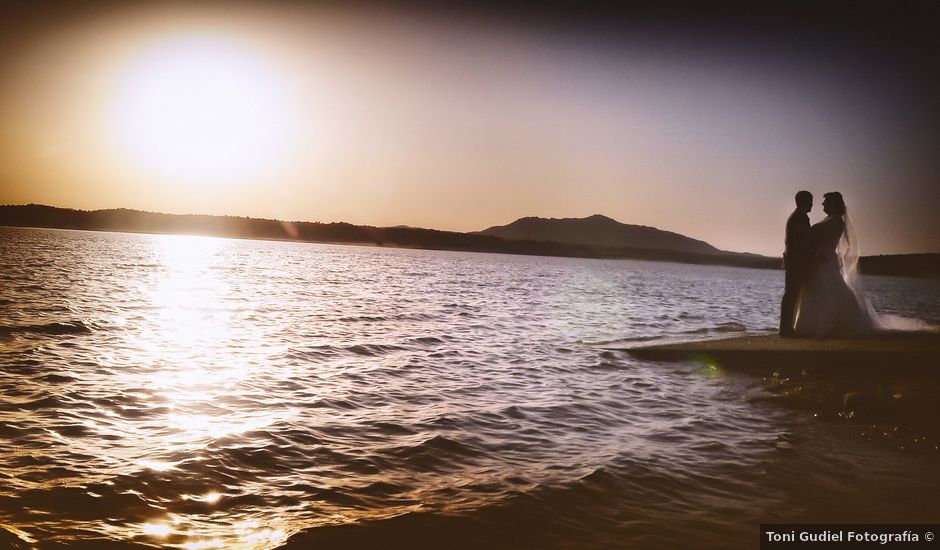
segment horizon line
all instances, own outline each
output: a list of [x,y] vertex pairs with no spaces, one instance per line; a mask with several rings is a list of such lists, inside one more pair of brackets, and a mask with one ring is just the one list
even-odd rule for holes
[[[33,206],[80,212],[127,211],[169,216],[183,216],[219,218],[235,218],[283,223],[298,223],[328,225],[333,224],[340,224],[358,227],[369,227],[379,229],[413,229],[466,235],[478,233],[484,230],[466,231],[458,231],[400,224],[392,225],[378,225],[360,224],[344,221],[327,221],[291,220],[231,214],[179,213],[144,210],[135,208],[119,207],[88,209],[58,206],[31,202],[20,204],[7,203],[0,204],[0,208],[7,207],[26,207]],[[777,258],[782,256],[763,254],[745,251],[735,251],[720,249],[706,241],[667,229],[639,224],[632,224],[623,222],[605,214],[595,213],[581,217],[563,217],[521,216],[503,225],[508,225],[522,219],[531,218],[550,220],[582,220],[598,216],[607,218],[623,225],[655,229],[661,231],[673,233],[692,239],[699,240],[717,249],[723,253],[752,255],[764,258]],[[874,254],[861,257],[940,255],[940,251],[924,251],[920,252]],[[172,235],[181,233],[144,232],[136,231],[115,231],[142,234],[165,234]],[[248,237],[249,240],[273,240],[263,238],[259,239]],[[213,237],[213,235],[194,235]],[[107,232],[109,230],[91,230]],[[22,226],[4,226],[8,227],[24,227]],[[286,241],[293,239],[282,239]]]

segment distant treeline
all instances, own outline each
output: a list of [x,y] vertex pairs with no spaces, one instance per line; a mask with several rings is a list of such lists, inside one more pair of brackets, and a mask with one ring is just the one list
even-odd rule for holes
[[880,275],[933,278],[940,278],[940,254],[914,254],[869,256],[860,258],[859,267],[863,273],[873,275]]
[[[203,235],[236,238],[290,240],[314,242],[358,244],[426,249],[608,259],[632,259],[773,269],[780,268],[781,259],[741,253],[703,254],[653,249],[595,246],[544,241],[506,239],[494,236],[406,227],[379,227],[355,225],[347,223],[287,222],[276,220],[229,216],[179,215],[156,213],[125,209],[86,211],[31,204],[0,206],[0,225],[84,230]],[[884,256],[863,258],[862,268],[867,271],[871,267],[873,273],[940,277],[940,255]]]

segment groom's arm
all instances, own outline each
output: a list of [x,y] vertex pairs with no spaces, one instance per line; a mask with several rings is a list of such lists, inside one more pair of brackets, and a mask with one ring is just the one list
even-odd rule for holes
[[808,216],[802,216],[793,220],[792,231],[792,242],[796,253],[806,260],[814,258],[816,249]]

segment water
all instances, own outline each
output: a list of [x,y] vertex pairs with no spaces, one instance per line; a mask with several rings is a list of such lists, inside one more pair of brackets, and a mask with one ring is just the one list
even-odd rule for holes
[[[860,426],[778,402],[764,381],[692,364],[655,364],[602,348],[643,340],[774,330],[782,284],[782,272],[659,263],[552,258],[186,237],[0,228],[0,544],[35,542],[41,546],[235,548],[388,546],[517,547],[644,548],[652,545],[753,546],[760,521],[935,521],[938,452],[908,452],[860,436]],[[940,282],[871,277],[865,281],[877,308],[940,323]]]

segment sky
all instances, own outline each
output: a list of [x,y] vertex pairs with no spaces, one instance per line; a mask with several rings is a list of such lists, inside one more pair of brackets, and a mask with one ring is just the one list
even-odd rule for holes
[[808,189],[818,197],[811,221],[822,220],[822,193],[843,192],[866,254],[940,252],[940,184],[937,29],[940,11],[933,3],[791,2],[767,12],[729,3],[636,3],[622,10],[582,3],[549,11],[532,6],[499,4],[441,10],[417,4],[191,3],[88,2],[0,7],[0,204],[39,203],[79,209],[128,208],[174,213],[197,213],[469,231],[505,224],[523,216],[580,217],[600,213],[626,223],[648,225],[702,239],[722,249],[779,255],[783,247],[783,227],[797,190]]

